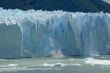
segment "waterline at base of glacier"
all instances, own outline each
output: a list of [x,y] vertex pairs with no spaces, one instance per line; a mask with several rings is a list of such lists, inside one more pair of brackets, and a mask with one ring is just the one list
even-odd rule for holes
[[52,73],[50,72],[57,73],[73,73],[71,72],[80,73],[88,73],[89,70],[90,72],[91,73],[105,73],[103,72],[109,73],[110,71],[110,60],[102,60],[91,58],[85,58],[81,59],[75,58],[61,58],[63,59],[59,58],[35,58],[31,59],[18,59],[2,60],[4,59],[0,60],[0,73],[31,73],[29,72],[33,73],[37,73],[35,72],[42,73]]

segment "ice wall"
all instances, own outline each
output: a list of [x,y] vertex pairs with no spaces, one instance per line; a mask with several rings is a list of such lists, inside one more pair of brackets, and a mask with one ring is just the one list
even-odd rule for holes
[[0,26],[0,58],[20,58],[20,53],[21,47],[22,39],[21,35],[22,37],[20,27],[17,25],[6,25],[5,23],[1,23]]
[[75,13],[59,11],[40,11],[42,10],[37,11],[31,10],[27,11],[17,10],[5,10],[1,8],[0,11],[0,58],[10,58],[29,57],[60,57],[67,56],[65,57],[82,56],[92,56],[105,55],[109,55],[110,53],[110,14],[101,12],[102,13],[81,13],[77,12]]

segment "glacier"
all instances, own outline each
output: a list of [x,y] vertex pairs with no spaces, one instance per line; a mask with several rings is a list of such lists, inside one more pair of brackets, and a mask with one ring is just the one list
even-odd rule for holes
[[32,10],[24,11],[17,9],[14,10],[10,9],[7,10],[0,8],[0,58],[18,58],[33,57],[31,58],[38,57],[65,57],[84,56],[91,56],[91,57],[95,56],[106,55],[110,55],[110,14],[101,12],[99,13],[92,13],[74,12],[76,13],[61,11],[48,11],[36,10],[38,11]]

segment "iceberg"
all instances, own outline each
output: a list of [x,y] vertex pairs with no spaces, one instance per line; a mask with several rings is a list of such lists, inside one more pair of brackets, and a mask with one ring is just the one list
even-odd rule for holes
[[10,9],[6,10],[1,8],[0,11],[0,58],[9,58],[36,57],[65,57],[84,56],[92,56],[109,55],[110,53],[110,14],[101,12],[99,13],[87,13],[79,12],[71,13],[73,12],[55,11],[48,11],[36,10],[38,11],[33,10],[23,11],[18,9],[12,10]]

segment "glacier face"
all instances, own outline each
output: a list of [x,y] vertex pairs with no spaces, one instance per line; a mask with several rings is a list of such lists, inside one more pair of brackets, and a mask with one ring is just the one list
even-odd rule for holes
[[82,56],[90,56],[109,55],[110,53],[110,14],[108,13],[81,13],[77,12],[75,13],[59,11],[54,11],[48,12],[50,11],[44,11],[40,10],[36,11],[32,10],[24,11],[16,9],[14,10],[8,9],[10,10],[5,10],[1,8],[0,11],[0,58],[12,58],[31,57],[50,57],[48,56],[56,57],[60,57],[67,56],[65,57]]

